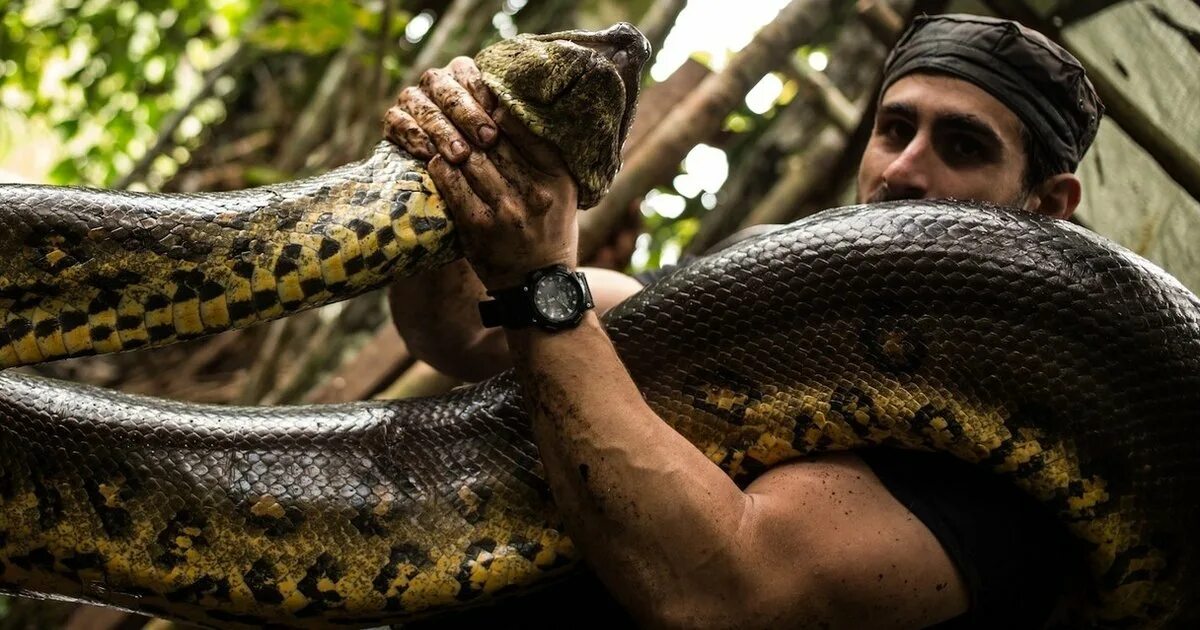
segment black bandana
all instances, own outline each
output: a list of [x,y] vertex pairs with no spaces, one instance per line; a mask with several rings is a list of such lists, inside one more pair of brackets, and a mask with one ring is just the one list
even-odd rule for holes
[[954,14],[918,17],[902,36],[885,63],[882,95],[890,85],[907,74],[921,71],[947,74],[970,82],[985,90],[1010,109],[1024,124],[1059,172],[1074,172],[1095,137],[1104,108],[1078,59],[1041,34],[1012,21],[972,15]]

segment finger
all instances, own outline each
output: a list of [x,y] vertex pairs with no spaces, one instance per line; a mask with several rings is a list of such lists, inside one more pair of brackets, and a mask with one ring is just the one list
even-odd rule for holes
[[398,106],[393,106],[386,112],[383,120],[385,137],[415,157],[427,161],[437,154],[437,150],[427,135],[420,128],[415,119]]
[[491,216],[492,212],[487,206],[472,190],[470,184],[458,168],[452,165],[440,156],[436,156],[429,162],[428,169],[438,191],[446,202],[447,210],[455,221],[467,225],[477,226]]
[[546,189],[548,178],[538,170],[532,167],[521,152],[506,137],[502,136],[497,144],[486,152],[489,161],[507,183],[510,190],[523,199],[531,214],[538,215],[549,209],[553,202],[552,194]]
[[453,164],[458,164],[465,160],[470,152],[466,141],[445,114],[419,88],[410,87],[403,90],[398,101],[399,107],[408,112],[432,141],[441,155]]
[[497,135],[496,121],[492,120],[491,112],[498,101],[484,82],[484,76],[469,56],[456,56],[447,67],[426,71],[421,77],[421,87],[445,113],[449,115],[452,122],[477,146],[490,146]]
[[467,89],[486,112],[491,112],[497,107],[497,98],[483,80],[482,72],[470,57],[461,56],[453,59],[448,65],[449,70],[456,80]]
[[503,132],[513,143],[531,166],[549,175],[558,175],[566,173],[566,168],[557,150],[549,143],[536,135],[531,131],[514,115],[506,109],[502,109],[495,115],[495,120]]
[[455,77],[450,71],[443,69],[431,69],[422,74],[420,84],[422,89],[450,119],[453,124],[477,146],[488,147],[496,136],[496,126],[487,112],[471,93]]
[[484,152],[475,151],[460,168],[470,185],[473,191],[482,201],[499,214],[512,214],[518,210],[513,204],[517,193]]

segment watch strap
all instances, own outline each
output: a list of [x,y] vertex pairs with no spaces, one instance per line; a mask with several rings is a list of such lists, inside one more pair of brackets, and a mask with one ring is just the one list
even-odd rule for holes
[[479,302],[479,309],[482,322],[485,327],[495,327],[502,326],[516,328],[528,326],[536,323],[531,300],[522,299],[521,293],[528,293],[529,289],[527,283],[514,287],[488,293],[495,299]]

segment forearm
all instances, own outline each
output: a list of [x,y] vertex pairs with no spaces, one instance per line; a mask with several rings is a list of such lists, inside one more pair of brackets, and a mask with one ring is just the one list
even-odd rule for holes
[[396,281],[391,288],[389,298],[393,321],[413,356],[454,377],[469,381],[479,381],[511,366],[505,336],[497,329],[485,329],[480,320],[477,303],[487,298],[485,288],[465,260],[460,260],[439,269]]
[[533,419],[534,433],[554,496],[570,532],[601,577],[627,607],[648,622],[663,621],[661,607],[688,602],[689,593],[705,593],[711,597],[728,596],[738,586],[727,569],[741,553],[739,530],[750,506],[748,497],[715,465],[648,408],[595,316],[590,314],[577,329],[551,334],[534,330],[509,331],[509,342]]

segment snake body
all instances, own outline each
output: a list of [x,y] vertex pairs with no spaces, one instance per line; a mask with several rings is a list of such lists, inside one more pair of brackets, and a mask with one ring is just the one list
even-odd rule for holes
[[449,220],[422,165],[386,141],[368,159],[307,180],[242,192],[193,195],[161,195],[38,186],[6,186],[0,224],[0,256],[5,262],[0,288],[0,365],[12,366],[68,357],[162,345],[280,317],[285,313],[352,296],[385,283],[392,273],[411,273],[452,260],[457,254]]
[[[816,452],[877,446],[943,451],[1004,476],[1050,508],[1085,547],[1093,587],[1076,620],[1104,627],[1192,627],[1200,618],[1200,569],[1192,533],[1200,523],[1200,299],[1138,256],[1075,226],[1001,209],[935,202],[912,202],[828,211],[697,262],[629,299],[605,318],[616,347],[653,410],[741,484],[778,462]],[[509,374],[432,399],[284,408],[198,407],[11,373],[0,374],[0,590],[17,594],[82,600],[210,625],[360,626],[409,620],[544,582],[576,565],[576,554],[555,515],[516,384]],[[383,144],[371,159],[314,180],[222,197],[127,196],[75,189],[4,187],[2,311],[7,323],[2,366],[157,343],[267,317],[383,283],[389,274],[453,258],[452,230],[423,171],[405,155]],[[14,228],[14,215],[39,217]]]
[[[423,164],[388,142],[381,142],[369,158],[313,178],[240,192],[169,195],[60,187],[0,185],[0,367],[160,345],[244,326],[353,296],[386,283],[391,278],[439,266],[459,256],[449,217]],[[512,38],[485,48],[475,57],[487,85],[535,133],[558,147],[580,188],[580,206],[594,205],[615,173],[636,100],[640,70],[649,53],[644,36],[623,24],[598,32],[574,31]]]

